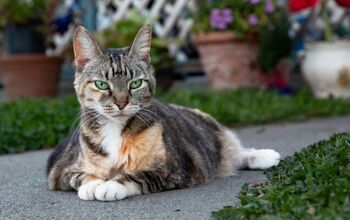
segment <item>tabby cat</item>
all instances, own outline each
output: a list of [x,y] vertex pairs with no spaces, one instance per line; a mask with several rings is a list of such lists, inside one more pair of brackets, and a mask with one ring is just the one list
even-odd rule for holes
[[198,110],[170,104],[163,104],[152,98],[155,92],[156,84],[150,58],[150,51],[152,31],[150,25],[145,25],[138,32],[131,47],[101,50],[92,35],[82,27],[77,27],[74,34],[74,49],[76,70],[74,85],[81,108],[80,125],[69,137],[58,145],[48,160],[47,171],[49,189],[54,190],[76,190],[80,198],[84,200],[98,200],[107,201],[120,200],[130,196],[149,193],[195,186],[206,183],[217,176],[226,176],[233,175],[235,170],[240,168],[265,169],[278,164],[280,156],[277,152],[271,149],[256,150],[243,148],[236,135],[220,124],[209,115]]

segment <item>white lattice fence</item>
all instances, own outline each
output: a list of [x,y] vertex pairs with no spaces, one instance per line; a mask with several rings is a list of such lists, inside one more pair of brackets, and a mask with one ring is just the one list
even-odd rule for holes
[[[169,38],[188,39],[193,22],[189,15],[190,11],[194,10],[195,5],[194,0],[99,0],[97,6],[98,10],[97,25],[98,30],[107,28],[115,22],[126,17],[130,11],[135,10],[148,17],[152,18],[154,31],[155,35],[162,38]],[[169,49],[172,54],[175,55],[178,61],[183,61],[185,58],[184,54],[179,51],[177,45],[170,45]]]
[[[154,22],[154,30],[156,35],[160,37],[175,37],[184,38],[188,36],[192,23],[192,19],[188,17],[188,12],[194,9],[194,0],[176,0],[172,1],[162,0],[100,0],[98,3],[98,29],[103,29],[109,27],[114,22],[125,18],[131,10],[137,10],[142,14],[153,18]],[[171,31],[176,27],[178,29],[177,36],[173,36]],[[115,8],[113,13],[109,8]]]

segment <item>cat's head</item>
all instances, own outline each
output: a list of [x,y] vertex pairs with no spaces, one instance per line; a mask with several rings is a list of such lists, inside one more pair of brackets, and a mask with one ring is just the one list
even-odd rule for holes
[[[150,51],[152,31],[150,25],[145,25],[139,31],[130,47],[101,50],[92,34],[82,27],[77,27],[74,34],[74,42],[73,44],[74,50],[76,71],[74,85],[80,104],[83,109],[91,109],[108,118],[113,120],[117,120],[121,117],[130,117],[139,111],[139,110],[148,106],[155,91],[155,80],[150,58]],[[115,36],[117,41],[119,36]]]

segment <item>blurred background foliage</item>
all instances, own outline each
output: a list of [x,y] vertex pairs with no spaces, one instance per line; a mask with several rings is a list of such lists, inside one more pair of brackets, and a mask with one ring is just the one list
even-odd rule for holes
[[[152,22],[152,19],[148,17],[140,15],[137,11],[132,11],[127,17],[119,21],[115,22],[112,26],[101,31],[97,33],[97,38],[98,40],[104,48],[121,48],[127,46],[131,46],[132,42],[138,31],[144,24]],[[164,39],[157,37],[153,34],[152,41],[152,45],[151,56],[152,64],[157,68],[171,65],[175,61],[169,54],[167,47],[170,43],[179,42],[179,40],[171,39]]]

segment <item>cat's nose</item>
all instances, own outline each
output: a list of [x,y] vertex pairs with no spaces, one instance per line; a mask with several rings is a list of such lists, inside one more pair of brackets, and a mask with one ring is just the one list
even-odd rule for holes
[[116,104],[120,110],[123,110],[128,103],[127,102],[123,102],[121,103],[116,103]]
[[114,104],[118,106],[119,110],[123,110],[125,108],[129,101],[128,98],[129,98],[127,93],[120,93],[113,96],[113,100]]

